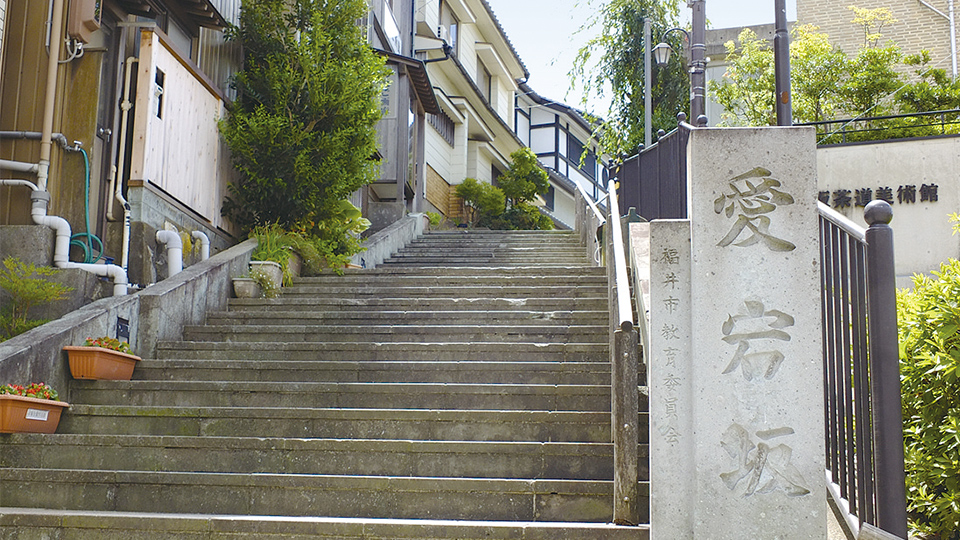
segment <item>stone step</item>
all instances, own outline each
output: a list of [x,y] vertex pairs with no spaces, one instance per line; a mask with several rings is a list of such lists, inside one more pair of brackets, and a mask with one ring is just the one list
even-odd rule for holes
[[308,280],[315,279],[336,279],[343,277],[390,276],[422,276],[431,277],[454,276],[474,277],[505,276],[540,277],[568,276],[572,278],[586,276],[606,276],[606,268],[582,264],[574,264],[545,267],[534,264],[527,266],[517,266],[498,268],[494,267],[454,268],[433,267],[429,268],[405,267],[379,267],[372,269],[343,269],[343,276],[332,272],[328,272],[314,278],[299,278]]
[[602,523],[511,522],[485,521],[481,522],[419,519],[411,520],[314,517],[215,515],[72,511],[0,507],[0,537],[24,539],[45,538],[119,540],[147,538],[154,540],[236,540],[240,538],[299,540],[347,539],[392,540],[434,539],[442,540],[649,540],[649,526],[625,527]]
[[610,385],[470,384],[448,383],[287,383],[175,381],[75,381],[71,395],[74,402],[96,405],[125,404],[135,406],[240,407],[269,407],[439,409],[526,410],[561,411],[608,411],[610,407]]
[[187,341],[167,342],[160,341],[157,345],[157,354],[160,359],[260,360],[283,360],[300,361],[323,360],[366,361],[482,361],[492,360],[514,362],[533,361],[564,362],[599,362],[608,361],[608,343],[549,343],[545,344],[511,343],[430,342],[418,343],[385,342],[381,343],[367,342],[312,343],[306,342],[191,342]]
[[578,246],[560,247],[489,245],[464,245],[460,246],[448,244],[436,245],[423,244],[404,247],[392,256],[395,258],[434,257],[441,253],[447,257],[476,258],[486,258],[510,260],[521,258],[537,262],[547,260],[565,258],[569,261],[585,261],[587,255],[584,249]]
[[607,281],[606,275],[545,275],[525,274],[503,275],[461,275],[387,274],[379,273],[361,274],[356,273],[337,277],[336,274],[296,278],[293,284],[301,286],[352,286],[381,287],[387,285],[395,287],[472,286],[553,286],[576,287],[589,285],[606,287]]
[[[239,437],[215,437],[61,434],[56,435],[14,434],[4,440],[4,451],[0,456],[0,467],[13,468],[187,472],[199,472],[429,477],[501,478],[613,480],[612,443],[437,441]],[[637,449],[640,455],[647,456],[646,445]],[[645,470],[640,479],[649,478]]]
[[134,375],[136,380],[151,380],[296,382],[417,382],[458,383],[481,382],[488,384],[575,384],[601,385],[610,383],[610,363],[600,362],[591,363],[523,362],[488,362],[474,361],[460,362],[344,361],[184,360],[143,360],[137,364]]
[[461,267],[484,266],[490,267],[505,266],[528,266],[532,264],[539,266],[555,266],[560,267],[579,262],[583,264],[588,260],[585,256],[580,259],[576,259],[566,256],[539,256],[495,257],[447,255],[417,256],[405,256],[399,253],[384,260],[383,265],[403,265],[423,267],[440,266],[452,266]]
[[356,342],[362,338],[377,342],[450,342],[454,341],[474,343],[489,342],[566,343],[606,343],[609,339],[608,330],[602,326],[573,326],[527,325],[502,326],[486,325],[397,325],[271,325],[238,324],[222,325],[185,326],[183,330],[183,340],[200,341],[255,342],[264,341],[333,343],[338,342]]
[[362,287],[318,285],[308,285],[300,283],[295,283],[290,286],[283,287],[282,292],[284,297],[301,296],[309,296],[321,298],[326,296],[358,298],[370,297],[379,298],[409,298],[413,299],[432,298],[455,298],[462,299],[485,298],[561,298],[565,299],[584,298],[606,299],[607,287],[603,285],[575,286],[546,285],[542,286],[516,286],[510,285],[496,286],[415,286],[409,287],[397,286],[387,283]]
[[[365,476],[113,471],[58,469],[6,468],[0,471],[0,506],[101,511],[144,511],[180,513],[303,516],[338,516],[364,518],[547,521],[610,522],[612,518],[612,481],[478,478],[418,478],[395,476]],[[642,510],[648,507],[648,483],[639,481]]]
[[330,311],[348,311],[352,310],[375,311],[410,311],[429,312],[452,311],[528,311],[532,310],[543,311],[576,310],[605,311],[607,297],[577,298],[460,298],[455,296],[447,298],[379,298],[373,297],[355,298],[348,296],[330,297],[291,296],[287,295],[276,299],[229,299],[230,310],[241,309],[279,308],[287,310]]
[[572,311],[568,310],[548,311],[468,311],[464,310],[456,311],[341,311],[289,310],[271,306],[254,309],[248,306],[232,306],[230,312],[216,312],[207,314],[206,323],[215,325],[240,324],[268,325],[273,324],[328,324],[375,325],[387,323],[403,325],[418,324],[471,324],[508,322],[565,325],[577,324],[600,325],[606,326],[609,316],[607,311]]
[[[603,411],[528,411],[452,409],[448,410],[356,408],[284,408],[85,405],[74,402],[61,418],[57,433],[120,435],[153,435],[227,437],[247,436],[309,438],[486,441],[543,442],[581,442],[604,443],[611,441],[610,413]],[[647,413],[639,413],[641,442],[646,442]]]

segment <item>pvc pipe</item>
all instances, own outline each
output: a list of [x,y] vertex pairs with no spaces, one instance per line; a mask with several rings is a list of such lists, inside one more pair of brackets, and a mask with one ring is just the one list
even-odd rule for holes
[[36,163],[32,163],[9,160],[0,160],[0,169],[4,169],[12,171],[19,172],[39,174],[39,165]]
[[201,244],[201,261],[205,261],[209,258],[210,248],[210,241],[206,234],[200,231],[193,231],[191,236],[195,239],[199,240]]
[[[42,132],[22,131],[0,131],[0,139],[15,139],[38,140],[42,140]],[[52,133],[51,136],[52,141],[58,142],[64,150],[72,151],[76,149],[69,145],[66,137],[61,133]]]
[[114,283],[113,296],[119,296],[126,295],[128,287],[127,272],[117,265],[73,263],[68,260],[71,231],[69,223],[61,217],[46,215],[46,207],[51,195],[45,191],[34,191],[31,195],[32,204],[31,211],[31,216],[36,224],[50,227],[54,229],[56,235],[54,253],[54,267],[66,269],[73,268],[78,269],[98,275],[112,278]]
[[[125,150],[125,144],[129,113],[132,106],[130,99],[131,79],[132,64],[139,61],[136,57],[131,56],[126,59],[123,94],[123,98],[120,106],[121,110],[120,131],[118,141],[118,157],[117,164],[111,174],[111,180],[110,191],[116,193],[116,199],[126,206],[126,202],[122,195],[122,179],[117,178],[118,174],[122,174],[125,164],[126,153]],[[107,219],[112,221],[114,198],[108,199],[107,214]]]
[[59,56],[62,38],[62,32],[64,0],[53,0],[53,9],[51,17],[49,54],[48,58],[46,88],[43,112],[43,117],[40,156],[37,175],[38,185],[41,190],[46,191],[51,156],[55,98],[59,62]]
[[38,191],[37,186],[33,183],[27,180],[19,179],[0,179],[0,185],[17,186],[27,187],[34,191]]
[[951,46],[952,66],[952,71],[954,79],[956,79],[958,74],[957,49],[957,40],[955,16],[954,4],[954,0],[949,0],[949,17]]
[[159,230],[156,234],[156,240],[166,246],[168,271],[167,278],[171,277],[182,271],[182,242],[178,233],[166,230]]

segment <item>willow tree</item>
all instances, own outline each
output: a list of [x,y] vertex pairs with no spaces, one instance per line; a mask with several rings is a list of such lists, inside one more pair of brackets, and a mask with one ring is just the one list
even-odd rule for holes
[[[580,48],[569,73],[572,92],[579,86],[582,91],[582,105],[586,108],[591,95],[610,102],[607,111],[586,111],[592,116],[603,120],[595,135],[603,151],[613,156],[634,154],[644,142],[644,80],[644,50],[649,47],[651,51],[667,30],[678,26],[679,4],[678,0],[588,0],[589,5],[599,4],[596,14],[578,31],[587,33],[598,27],[599,33]],[[669,41],[675,52],[667,66],[662,68],[652,62],[652,132],[662,129],[669,131],[677,127],[677,113],[689,110],[689,77],[686,66],[689,47],[683,40],[683,32],[672,32]],[[645,18],[651,21],[652,43],[643,43],[643,27]]]
[[381,117],[380,97],[388,76],[383,59],[367,44],[365,27],[357,24],[369,8],[364,0],[244,0],[238,27],[228,30],[228,36],[242,45],[244,57],[243,69],[233,79],[236,96],[220,129],[231,151],[233,163],[239,174],[221,211],[245,232],[258,225],[277,223],[286,228],[300,228],[321,236],[344,229],[334,222],[342,221],[341,201],[377,178],[378,164],[373,158],[377,149],[376,124]]

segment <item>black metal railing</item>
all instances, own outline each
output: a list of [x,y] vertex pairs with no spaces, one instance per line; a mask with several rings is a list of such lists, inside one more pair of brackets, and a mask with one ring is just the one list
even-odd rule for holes
[[866,523],[903,538],[907,538],[905,485],[903,463],[903,448],[892,231],[888,224],[893,216],[890,206],[881,200],[867,205],[864,216],[870,227],[865,231],[823,203],[819,203],[820,215],[826,457],[827,469],[832,481],[831,494],[846,512],[848,524],[855,534]]
[[817,131],[818,144],[825,145],[919,137],[925,137],[960,133],[960,109],[935,111],[883,116],[833,120],[796,124],[798,126],[813,126]]

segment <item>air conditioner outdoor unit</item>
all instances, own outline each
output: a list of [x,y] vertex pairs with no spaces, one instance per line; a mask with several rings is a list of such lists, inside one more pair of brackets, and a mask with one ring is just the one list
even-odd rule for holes
[[439,26],[437,34],[439,39],[443,41],[448,44],[449,38],[449,32],[447,28],[443,26]]

